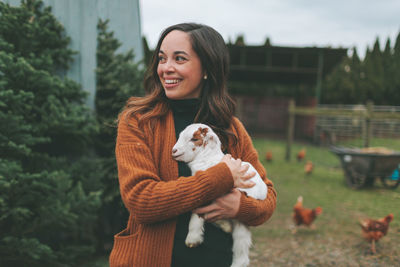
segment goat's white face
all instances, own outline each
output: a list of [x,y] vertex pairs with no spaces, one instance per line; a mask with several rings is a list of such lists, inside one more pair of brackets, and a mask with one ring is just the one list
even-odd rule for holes
[[213,132],[211,128],[206,125],[202,124],[191,124],[180,133],[179,138],[177,142],[174,146],[172,150],[172,156],[176,161],[190,162],[194,160],[197,155],[206,149],[209,148],[215,147],[216,144],[220,146],[220,142],[218,136]]

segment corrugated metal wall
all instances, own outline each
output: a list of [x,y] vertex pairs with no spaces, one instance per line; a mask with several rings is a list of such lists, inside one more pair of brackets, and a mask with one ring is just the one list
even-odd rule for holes
[[[139,60],[143,59],[143,48],[141,38],[141,29],[139,0],[57,0],[43,0],[44,4],[52,7],[53,14],[65,27],[67,35],[71,37],[71,48],[76,51],[79,51],[67,75],[72,79],[79,83],[85,91],[89,92],[87,103],[90,107],[94,108],[95,86],[96,51],[97,41],[97,23],[99,18],[104,19],[109,19],[109,30],[114,31],[114,35],[122,44],[118,52],[124,52],[134,48],[135,60]],[[16,6],[20,5],[20,0],[1,0],[8,4]]]

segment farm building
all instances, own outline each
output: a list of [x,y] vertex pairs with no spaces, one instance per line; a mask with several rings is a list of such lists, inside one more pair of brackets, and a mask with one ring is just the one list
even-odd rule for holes
[[[231,59],[230,70],[229,86],[238,104],[238,115],[251,132],[264,132],[282,134],[286,132],[288,114],[287,114],[289,98],[295,97],[298,105],[312,107],[317,105],[322,90],[321,85],[323,79],[347,55],[347,48],[291,47],[273,46],[269,44],[261,46],[247,46],[240,44],[228,44]],[[315,117],[299,117],[296,121],[296,134],[302,136],[313,136]],[[285,94],[291,96],[285,98]]]
[[[97,24],[99,19],[105,20],[109,18],[109,30],[114,32],[114,35],[122,44],[118,51],[120,53],[124,53],[133,48],[135,55],[135,60],[139,61],[144,58],[141,34],[141,26],[139,0],[120,0],[116,1],[100,0],[70,1],[71,0],[43,0],[44,6],[50,6],[54,15],[61,23],[64,27],[67,35],[71,37],[71,48],[79,53],[74,56],[74,60],[70,69],[66,75],[81,85],[83,89],[89,93],[87,103],[90,107],[94,108],[95,86],[96,50],[97,44]],[[14,6],[20,6],[21,0],[3,0],[4,2]]]

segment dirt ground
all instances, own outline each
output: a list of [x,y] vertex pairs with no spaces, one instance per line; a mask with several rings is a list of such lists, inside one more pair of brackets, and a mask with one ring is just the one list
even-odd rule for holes
[[[250,266],[254,267],[277,266],[302,266],[307,267],[326,266],[373,267],[400,266],[400,240],[397,239],[400,234],[399,230],[392,230],[397,232],[389,234],[380,240],[376,245],[377,253],[375,254],[370,253],[370,244],[363,240],[357,228],[353,231],[345,230],[341,232],[335,228],[333,232],[326,233],[326,229],[316,229],[300,228],[294,235],[291,230],[292,226],[290,219],[280,222],[276,221],[271,223],[260,226],[253,230],[253,241],[254,245],[251,252],[251,262]],[[287,231],[282,233],[282,227]]]

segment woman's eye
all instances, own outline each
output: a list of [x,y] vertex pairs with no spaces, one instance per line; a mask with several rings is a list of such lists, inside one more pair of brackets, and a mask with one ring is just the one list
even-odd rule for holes
[[164,56],[160,56],[162,55],[158,56],[158,61],[160,62],[164,62],[165,60]]
[[176,59],[178,61],[185,61],[186,59],[186,58],[181,56],[177,56]]

